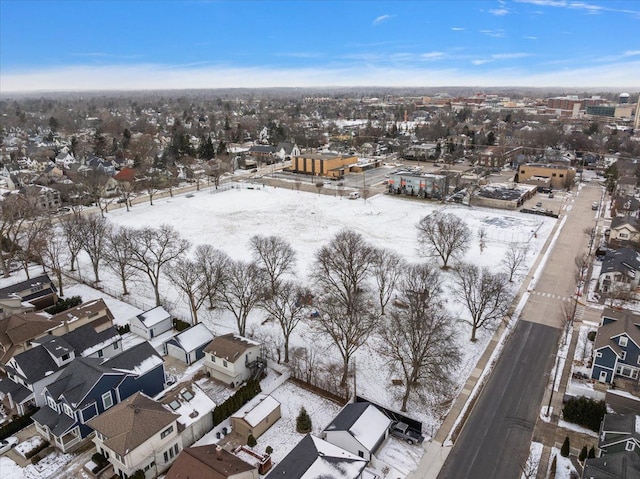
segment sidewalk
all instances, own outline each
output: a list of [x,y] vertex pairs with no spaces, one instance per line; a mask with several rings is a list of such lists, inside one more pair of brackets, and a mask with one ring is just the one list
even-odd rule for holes
[[[466,415],[470,414],[474,403],[484,382],[488,379],[493,362],[499,358],[499,350],[506,341],[506,336],[510,334],[519,319],[518,318],[509,325],[502,323],[493,335],[484,352],[467,380],[433,439],[424,443],[425,452],[417,469],[411,473],[407,475],[407,479],[436,479],[450,452],[457,436],[464,426]],[[538,269],[550,246],[562,222],[558,220],[540,253],[531,268],[531,272],[524,280],[512,303],[510,311],[515,311],[522,302],[526,302],[530,285],[534,278],[538,273]]]

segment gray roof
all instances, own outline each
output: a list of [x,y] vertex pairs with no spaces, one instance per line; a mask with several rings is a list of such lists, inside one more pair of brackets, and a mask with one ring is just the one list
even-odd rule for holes
[[640,456],[635,452],[622,452],[604,455],[598,458],[588,459],[586,461],[582,477],[585,479],[634,479],[640,476]]
[[56,358],[60,358],[65,355],[74,352],[74,348],[66,341],[64,337],[61,337],[50,335],[44,337],[39,341],[41,345],[52,357]]
[[613,217],[611,223],[610,228],[615,229],[619,227],[627,224],[640,232],[640,219],[632,216],[626,215],[628,216],[619,216]]
[[156,357],[162,359],[153,346],[146,341],[134,346],[118,355],[111,358],[104,362],[103,365],[105,367],[122,370],[133,370],[145,360],[155,356]]
[[[354,456],[346,451],[339,451],[337,446],[329,447],[334,453],[324,450],[319,450],[317,444],[329,444],[322,440],[311,436],[307,434],[273,469],[266,478],[278,478],[295,479],[303,477],[306,472],[313,466],[316,461],[322,461],[326,467],[320,469],[333,471],[331,475],[326,477],[356,479],[361,474],[367,463],[365,460]],[[356,467],[344,467],[348,464],[357,465]]]
[[111,374],[124,375],[121,373],[100,365],[100,359],[94,358],[75,358],[67,367],[58,380],[46,387],[50,394],[57,400],[63,396],[68,403],[74,407],[89,393],[99,379],[106,374]]
[[250,148],[249,152],[271,153],[275,153],[276,149],[275,147],[266,145],[254,145]]
[[636,442],[640,443],[640,416],[636,414],[631,413],[629,414],[605,414],[601,428],[601,434],[599,440],[598,447],[602,449],[614,444],[627,441],[634,438]]
[[45,405],[38,410],[32,417],[34,421],[42,425],[46,425],[54,435],[59,437],[69,430],[69,429],[76,424],[76,420],[65,414],[59,414],[47,405]]
[[30,385],[46,376],[49,371],[54,372],[60,369],[51,356],[43,347],[35,347],[17,355],[13,358],[24,374],[25,378]]
[[30,390],[18,383],[12,381],[6,377],[2,377],[0,380],[0,392],[7,394],[11,394],[13,401],[17,403],[21,403],[31,396],[33,394]]
[[347,404],[334,419],[325,429],[329,431],[349,431],[354,424],[371,404],[368,402],[359,402],[357,403]]
[[23,300],[33,299],[48,294],[52,291],[56,292],[56,289],[48,275],[40,275],[40,276],[8,286],[4,288],[0,289],[0,297],[4,298],[7,297],[11,297],[18,293],[24,292],[37,285],[42,284],[46,284],[51,286],[32,294],[23,296]]
[[104,342],[117,338],[119,335],[115,327],[110,327],[100,332],[96,331],[91,323],[89,323],[78,328],[62,336],[74,349],[78,354],[92,347]]
[[612,272],[619,272],[633,277],[640,268],[640,260],[638,252],[630,248],[620,248],[616,250],[608,250],[605,257],[602,262],[601,270],[601,274]]

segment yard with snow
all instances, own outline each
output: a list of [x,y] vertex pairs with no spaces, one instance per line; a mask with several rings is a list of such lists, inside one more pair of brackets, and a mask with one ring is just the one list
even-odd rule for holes
[[[551,232],[557,220],[543,216],[410,200],[383,195],[358,200],[270,187],[251,189],[241,187],[214,194],[209,190],[196,191],[192,197],[177,196],[135,206],[128,213],[124,208],[110,212],[105,216],[114,224],[136,228],[172,224],[192,245],[209,244],[226,252],[234,260],[250,260],[249,240],[252,235],[276,235],[285,238],[297,253],[296,279],[305,282],[312,265],[315,252],[341,230],[347,228],[354,230],[375,246],[391,249],[413,264],[425,260],[418,251],[416,224],[421,218],[438,209],[460,216],[471,229],[473,238],[464,259],[497,272],[510,245],[516,243],[528,248],[526,267],[513,281],[514,294],[528,274],[531,266]],[[301,437],[295,430],[295,418],[303,404],[313,419],[314,433],[318,433],[340,411],[338,406],[289,383],[274,390],[273,396],[282,403],[282,418],[258,440],[258,450],[272,445],[274,459],[279,462]],[[380,338],[374,336],[356,353],[357,393],[391,409],[399,410],[402,387],[391,385],[395,375],[378,351]],[[65,284],[65,295],[81,295],[83,301],[103,297],[113,312],[116,324],[123,324],[136,314],[154,306],[153,290],[146,276],[137,278],[129,284],[130,295],[122,302],[105,294],[120,295],[120,281],[107,268],[100,268],[102,292],[83,285]],[[493,331],[479,330],[476,343],[469,342],[471,327],[459,321],[458,343],[462,356],[455,379],[459,391],[487,345]],[[306,323],[298,327],[291,339],[291,348],[311,348],[328,363],[339,363],[340,359],[329,339],[317,336]],[[408,414],[423,422],[423,434],[433,436],[448,409],[449,402],[428,401],[423,404],[410,403]],[[273,323],[264,323],[266,313],[256,309],[250,314],[247,325],[248,336],[263,340],[272,351],[280,344],[281,329]],[[188,320],[190,316],[186,301],[164,275],[159,286],[165,309],[175,316]],[[209,311],[202,307],[199,313],[200,319],[216,335],[237,331],[234,317],[226,311]],[[442,286],[447,307],[455,318],[465,318],[467,314],[460,303],[451,297],[452,273],[442,271]],[[93,280],[89,258],[83,254],[79,259],[79,273],[84,280]],[[404,467],[416,466],[420,454],[416,453]],[[481,228],[486,232],[482,252],[478,235]],[[391,458],[401,454],[392,448],[387,452]],[[9,282],[20,281],[18,272]]]

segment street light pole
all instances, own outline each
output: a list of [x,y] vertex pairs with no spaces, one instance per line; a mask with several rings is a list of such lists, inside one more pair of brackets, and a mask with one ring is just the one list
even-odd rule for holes
[[558,355],[554,355],[558,360],[557,364],[556,365],[556,369],[554,374],[554,378],[551,387],[551,391],[549,400],[547,408],[546,415],[549,418],[551,415],[550,411],[555,385],[557,379],[558,371],[560,368],[560,364],[559,359],[565,359]]

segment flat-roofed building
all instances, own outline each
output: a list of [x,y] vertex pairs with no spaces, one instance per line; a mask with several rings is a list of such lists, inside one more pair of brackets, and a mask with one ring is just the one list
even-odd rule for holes
[[355,156],[334,154],[306,154],[292,157],[291,166],[286,170],[298,173],[309,174],[314,176],[333,177],[342,177],[345,173],[349,172],[349,165],[357,163],[359,159]]

